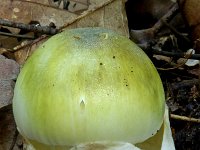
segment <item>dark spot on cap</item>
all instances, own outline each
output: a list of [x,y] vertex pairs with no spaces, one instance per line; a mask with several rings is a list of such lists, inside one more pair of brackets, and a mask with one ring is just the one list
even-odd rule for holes
[[81,109],[84,109],[85,107],[85,102],[82,100],[81,99],[80,105]]
[[103,63],[100,63],[100,65],[103,65]]
[[115,59],[115,56],[113,56],[113,59]]
[[82,38],[80,36],[76,35],[72,37],[76,38],[74,39],[80,40]]

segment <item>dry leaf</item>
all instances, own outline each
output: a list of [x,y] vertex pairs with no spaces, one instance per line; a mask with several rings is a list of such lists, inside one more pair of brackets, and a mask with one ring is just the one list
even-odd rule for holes
[[[14,84],[15,84],[13,80],[15,80],[16,79],[19,72],[19,66],[15,61],[10,59],[6,59],[4,56],[0,55],[0,150],[8,150],[12,144],[16,129],[15,124],[13,117],[11,106],[13,94]],[[12,149],[14,150],[18,150],[20,149],[16,146]],[[19,139],[18,142],[20,142],[20,138],[17,139]]]
[[124,6],[125,4],[124,0],[101,0],[103,1],[95,0],[91,0],[90,3],[90,5],[87,11],[83,12],[78,18],[78,19],[66,21],[65,26],[67,26],[66,30],[67,29],[69,28],[88,27],[104,27],[112,30],[117,32],[118,33],[127,37],[129,37],[128,27],[126,14]]
[[172,62],[172,58],[170,57],[165,56],[161,55],[154,55],[152,56],[158,60],[162,60],[168,63]]
[[[75,18],[70,17],[74,19],[65,20],[66,29],[74,28],[89,27],[103,27],[114,30],[115,31],[124,36],[129,37],[128,27],[126,15],[124,5],[124,1],[122,0],[106,0],[102,1],[96,0],[91,0],[90,3],[89,9],[82,14]],[[15,53],[16,59],[19,64],[24,64],[24,63],[30,54],[34,51],[36,47],[42,43],[44,41],[40,41],[40,43],[36,43],[24,48],[23,48]]]
[[200,8],[200,0],[179,0],[181,10],[183,15],[187,22],[187,23],[189,26],[192,32],[191,31],[193,41],[195,45],[197,52],[198,54],[200,51],[200,40],[199,42],[200,34],[200,16],[199,12]]
[[191,59],[187,59],[192,55],[190,54],[195,54],[195,50],[193,49],[189,49],[186,53],[185,57],[187,58],[179,58],[177,61],[178,64],[184,64],[189,67],[191,67],[195,66],[199,64],[199,60]]
[[[1,18],[7,19],[13,21],[20,22],[28,24],[32,21],[37,21],[42,25],[48,25],[52,22],[58,27],[60,27],[65,24],[69,24],[67,23],[72,22],[79,16],[74,13],[70,13],[69,11],[58,9],[54,7],[50,7],[46,4],[48,0],[38,1],[37,0],[23,1],[16,0],[10,1],[4,0],[0,3],[1,9],[0,14]],[[79,24],[77,20],[76,22],[77,24],[72,27],[99,26],[114,29],[114,31],[125,34],[127,37],[128,35],[128,29],[124,6],[124,1],[122,0],[105,0],[101,1],[97,0],[91,0],[90,3],[89,7],[87,11],[90,12],[92,9],[93,13],[88,15],[84,15],[84,20],[86,21],[80,20]],[[18,32],[20,31],[12,28],[8,28],[13,32]],[[110,4],[106,6],[103,5],[110,3]],[[93,10],[98,9],[98,12]],[[99,6],[103,6],[100,9]],[[7,13],[7,12],[11,12],[12,13]],[[87,14],[87,12],[83,13]]]
[[[28,58],[34,51],[35,49],[39,47],[39,45],[46,41],[49,38],[45,38],[41,37],[42,38],[37,39],[34,41],[25,41],[21,43],[21,44],[14,48],[14,49],[18,49],[18,48],[22,47],[22,48],[14,53],[15,57],[16,60],[19,65],[23,65]],[[28,46],[25,46],[26,45]]]
[[13,95],[14,82],[13,79],[16,79],[19,72],[19,66],[15,61],[10,59],[6,59],[4,56],[0,55],[0,109],[6,106],[11,104]]
[[[10,1],[6,0],[2,0],[0,4],[1,9],[0,14],[1,18],[7,19],[13,21],[29,24],[31,21],[38,21],[41,25],[46,26],[47,26],[52,22],[58,27],[62,26],[66,21],[77,17],[77,15],[73,13],[71,13],[65,10],[59,9],[52,7],[50,7],[47,0],[40,1],[38,0],[31,0],[27,1],[23,0],[22,1],[18,0],[14,0]],[[16,33],[20,31],[12,28],[9,28],[11,31]]]
[[7,36],[4,36],[0,35],[0,43],[1,47],[5,48],[10,49],[19,44],[19,43],[16,38]]
[[181,8],[181,9],[183,12],[184,17],[187,19],[189,27],[190,26],[195,26],[199,24],[200,20],[199,21],[200,15],[200,14],[196,13],[199,11],[200,7],[200,0],[179,0],[179,1]]
[[14,82],[11,80],[0,80],[0,109],[11,104],[12,102],[13,92],[14,86]]
[[15,61],[10,59],[6,59],[4,56],[0,55],[0,71],[1,69],[0,74],[0,80],[7,80],[16,79],[17,76],[19,72],[19,66]]

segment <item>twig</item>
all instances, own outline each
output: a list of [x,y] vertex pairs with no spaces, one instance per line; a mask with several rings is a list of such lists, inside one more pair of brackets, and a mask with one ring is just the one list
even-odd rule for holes
[[24,48],[37,43],[42,40],[47,38],[49,36],[45,35],[42,35],[42,36],[38,38],[33,41],[31,41],[28,43],[24,45],[15,47],[11,52],[15,52],[20,50]]
[[175,16],[176,16],[179,11],[179,7],[177,3],[162,17],[161,18],[154,26],[154,28],[153,26],[155,34],[158,33],[161,28],[161,26],[162,28],[164,24],[163,21],[166,22],[170,22],[174,17]]
[[58,30],[54,28],[47,26],[40,26],[27,24],[15,22],[0,18],[0,25],[11,27],[16,28],[23,29],[28,31],[37,32],[44,34],[52,35],[56,34]]
[[27,39],[34,39],[34,36],[24,35],[14,34],[12,33],[0,32],[0,35],[4,35],[7,36],[20,38]]
[[179,53],[164,51],[160,51],[154,48],[153,48],[152,52],[155,54],[167,56],[172,57],[184,58],[189,59],[193,59],[200,60],[200,54],[191,54],[189,58],[186,58],[187,54],[185,53]]
[[[169,68],[156,68],[159,70],[166,70],[164,71],[169,70],[173,70],[181,67],[185,65],[185,64],[188,60],[190,57],[191,59],[192,53],[189,54],[183,53],[184,55],[183,59],[184,58],[186,59],[182,60],[184,61],[179,64],[177,64],[173,67]],[[169,52],[165,51],[161,51],[157,50],[154,48],[152,48],[155,55],[157,51],[157,54],[162,55],[165,53],[167,54]],[[159,53],[161,52],[165,52],[163,54]],[[173,53],[171,54],[175,54],[177,53]]]
[[176,115],[174,114],[172,114],[169,116],[173,119],[185,121],[197,123],[200,123],[200,119],[192,118],[184,116]]
[[101,4],[98,6],[93,7],[93,8],[86,11],[84,13],[77,17],[68,22],[63,26],[59,28],[60,33],[64,28],[65,28],[70,25],[78,21],[88,15],[91,14],[96,11],[102,8],[103,7],[107,6],[108,5],[114,1],[116,0],[110,0],[106,2]]
[[162,68],[156,67],[157,70],[161,70],[165,71],[178,69],[179,68],[183,66],[184,66],[187,61],[187,59],[181,63],[169,68]]
[[161,16],[161,19],[156,22],[158,23],[155,23],[153,27],[147,29],[137,30],[131,30],[130,34],[132,39],[138,43],[142,44],[142,48],[143,47],[146,49],[148,49],[148,47],[152,41],[152,39],[154,39],[156,35],[164,25],[163,20],[166,22],[167,22],[171,21],[174,16],[178,13],[179,9],[177,2],[162,18]]

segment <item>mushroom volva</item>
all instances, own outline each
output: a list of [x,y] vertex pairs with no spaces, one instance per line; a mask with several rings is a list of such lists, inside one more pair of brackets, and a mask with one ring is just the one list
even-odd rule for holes
[[59,149],[66,147],[70,147],[82,143],[100,141],[120,141],[134,143],[142,142],[154,135],[160,128],[163,122],[165,106],[165,98],[162,83],[156,69],[150,60],[142,50],[129,39],[110,30],[102,28],[79,28],[67,30],[52,37],[40,46],[29,58],[23,67],[19,75],[15,86],[13,102],[13,111],[17,127],[21,135],[37,149],[46,149],[38,147],[44,146],[49,148],[52,147]]

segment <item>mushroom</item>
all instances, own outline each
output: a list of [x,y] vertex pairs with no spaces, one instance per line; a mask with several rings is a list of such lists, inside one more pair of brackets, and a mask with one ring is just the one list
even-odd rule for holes
[[143,142],[157,133],[163,123],[165,108],[165,99],[164,92],[161,80],[157,71],[153,64],[143,51],[129,39],[110,30],[102,28],[79,28],[75,29],[67,30],[52,37],[40,46],[26,62],[19,75],[15,86],[13,102],[13,111],[17,127],[21,135],[37,150],[46,150],[57,149],[55,150],[69,149],[75,146],[83,143],[102,142],[106,143],[125,142],[134,144]]

